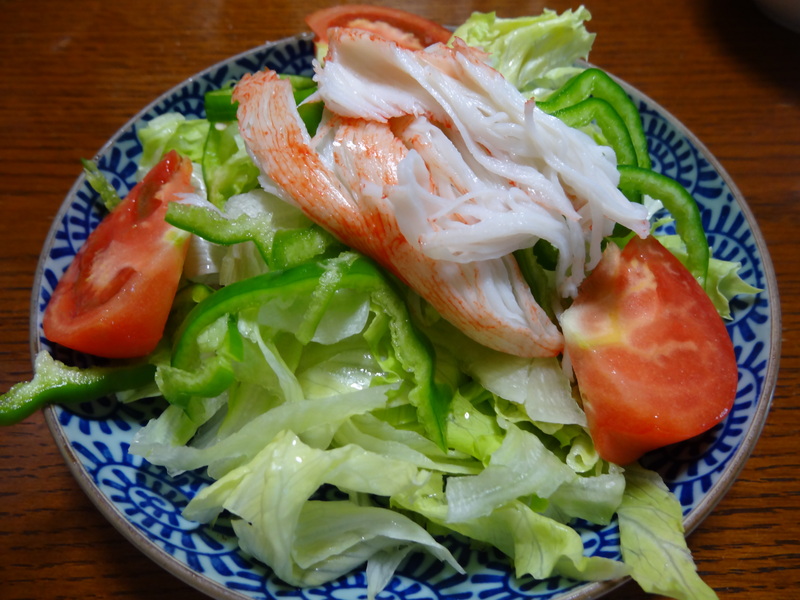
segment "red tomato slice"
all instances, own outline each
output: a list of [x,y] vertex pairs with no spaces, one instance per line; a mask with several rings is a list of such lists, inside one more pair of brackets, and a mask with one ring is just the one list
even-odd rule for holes
[[437,42],[447,43],[452,33],[442,26],[422,17],[402,10],[378,6],[362,5],[342,5],[319,10],[309,15],[305,20],[316,37],[315,41],[327,44],[328,40],[327,29],[334,27],[351,27],[368,30],[396,42],[402,47],[414,50],[421,49]]
[[565,340],[565,351],[572,363],[581,392],[590,432],[600,455],[605,459],[623,465],[634,461],[647,451],[693,437],[709,429],[728,414],[736,395],[738,370],[732,342],[720,317],[704,291],[684,266],[654,238],[635,238],[621,251],[611,244],[596,269],[584,282],[574,303],[562,316],[561,322]]
[[188,246],[189,234],[168,224],[164,219],[168,205],[179,194],[191,192],[192,162],[172,151],[137,184],[117,207],[107,215],[90,235],[59,282],[47,306],[43,320],[44,334],[50,341],[85,353],[112,358],[129,358],[143,356],[154,350],[161,337],[175,296]]

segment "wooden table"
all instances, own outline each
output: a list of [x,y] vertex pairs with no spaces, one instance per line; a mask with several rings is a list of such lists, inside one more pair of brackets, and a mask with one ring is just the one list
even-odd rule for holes
[[[598,34],[591,59],[660,102],[701,139],[726,168],[747,199],[767,240],[777,273],[783,305],[783,359],[773,407],[759,443],[735,486],[689,540],[701,573],[723,598],[769,599],[797,597],[800,584],[800,496],[798,444],[800,429],[800,264],[797,260],[800,212],[800,37],[766,19],[750,1],[694,0],[586,0],[594,16],[589,28]],[[204,67],[269,40],[304,30],[304,14],[327,2],[270,2],[262,0],[141,0],[132,4],[93,0],[3,0],[0,30],[0,256],[0,388],[31,376],[28,336],[29,296],[39,253],[52,219],[80,169],[79,158],[93,156],[103,143],[147,102]],[[0,430],[0,597],[7,600],[73,598],[194,598],[202,595],[162,570],[130,545],[95,509],[70,475],[40,414],[16,426]],[[502,17],[540,12],[546,3],[499,0],[494,3],[410,0],[403,7],[443,23],[460,23],[474,10],[496,10]],[[633,584],[611,595],[628,599],[645,597]],[[576,6],[564,0],[554,0],[547,5],[559,11]]]

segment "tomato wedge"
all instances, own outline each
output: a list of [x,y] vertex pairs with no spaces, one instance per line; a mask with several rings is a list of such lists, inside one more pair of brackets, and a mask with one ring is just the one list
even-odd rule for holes
[[722,320],[707,295],[685,267],[653,237],[632,239],[621,252],[614,244],[609,246],[596,269],[585,280],[573,305],[562,315],[561,322],[565,340],[565,351],[572,364],[582,395],[590,432],[599,453],[604,459],[623,465],[634,461],[647,451],[693,437],[709,429],[728,414],[736,395],[738,372],[733,345]]
[[59,282],[47,306],[43,320],[44,334],[50,341],[85,353],[112,358],[129,358],[143,356],[154,350],[162,336],[182,272],[190,235],[169,225],[164,219],[168,204],[180,194],[191,192],[192,162],[172,151],[144,177],[118,206],[107,215],[89,236]]
[[402,47],[414,50],[421,49],[437,42],[446,43],[452,34],[449,30],[438,24],[422,17],[402,10],[378,6],[362,5],[341,5],[318,10],[306,17],[306,21],[314,34],[316,43],[328,44],[327,30],[334,27],[350,27],[368,30],[397,43]]

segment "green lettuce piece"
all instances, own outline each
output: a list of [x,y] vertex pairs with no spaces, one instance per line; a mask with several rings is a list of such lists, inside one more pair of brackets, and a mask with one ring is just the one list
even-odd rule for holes
[[249,461],[199,492],[186,507],[184,514],[189,519],[207,522],[213,520],[224,510],[234,515],[232,523],[242,549],[272,567],[278,577],[292,585],[301,586],[318,585],[345,574],[380,552],[388,551],[398,546],[422,547],[460,571],[460,567],[450,553],[419,525],[400,514],[381,507],[365,506],[346,501],[310,501],[311,496],[325,483],[358,493],[388,497],[425,483],[427,474],[408,463],[386,458],[353,445],[326,450],[309,447],[291,432],[283,431]]
[[497,422],[496,417],[487,410],[485,414],[481,409],[488,399],[492,399],[492,394],[477,384],[469,384],[459,389],[454,396],[446,430],[448,446],[475,457],[483,463],[488,463],[492,453],[502,445],[504,432]]
[[470,457],[455,451],[443,451],[430,440],[418,432],[398,428],[372,414],[355,415],[342,424],[337,430],[334,439],[337,446],[355,444],[369,451],[381,454],[387,457],[406,461],[420,468],[455,474],[476,474],[482,467],[481,463]]
[[539,579],[560,575],[578,580],[609,580],[627,576],[629,568],[621,562],[600,557],[586,556],[580,535],[572,528],[537,512],[521,500],[514,500],[494,510],[491,514],[464,522],[454,523],[447,520],[448,509],[444,489],[444,481],[441,474],[433,474],[426,484],[408,492],[392,496],[392,502],[397,506],[420,513],[430,520],[432,524],[441,527],[443,532],[454,531],[470,538],[476,542],[488,544],[496,548],[512,560],[517,577],[529,575]]
[[556,358],[535,358],[531,359],[511,356],[498,352],[491,352],[480,347],[475,358],[471,360],[468,369],[482,385],[503,399],[519,405],[531,421],[541,421],[562,424],[586,425],[585,415],[573,396],[571,385],[560,364]]
[[596,473],[576,473],[566,459],[569,453],[551,450],[552,440],[543,434],[544,441],[535,433],[523,430],[520,426],[508,423],[502,444],[491,456],[485,469],[476,476],[452,477],[448,480],[446,498],[448,505],[447,522],[463,522],[489,515],[495,510],[519,498],[528,498],[540,508],[539,512],[561,523],[568,523],[577,517],[594,523],[609,524],[621,502],[625,481],[619,466],[603,464],[607,467]]
[[[253,346],[257,359],[244,362],[252,370],[253,365],[261,364],[260,373],[268,374],[268,378],[261,386],[268,390],[274,390],[279,393],[282,403],[301,403],[305,398],[303,391],[292,369],[283,356],[274,339],[263,335],[270,330],[263,331],[260,323],[246,318],[242,315],[239,320],[239,327],[242,334]],[[277,383],[276,387],[273,381]]]
[[259,172],[249,155],[239,132],[237,121],[224,123],[213,123],[208,132],[202,157],[202,165],[207,197],[213,205],[223,207],[229,198],[258,187]]
[[575,424],[584,426],[586,422],[585,414],[573,395],[571,385],[556,358],[524,358],[493,350],[479,344],[445,321],[440,320],[427,327],[426,332],[437,348],[442,348],[454,357],[462,370],[471,376],[482,386],[502,399],[517,405],[528,420],[559,424]]
[[446,494],[448,506],[447,523],[469,521],[491,514],[496,508],[511,502],[517,498],[535,495],[540,498],[548,498],[561,486],[577,475],[546,448],[536,435],[524,431],[514,425],[510,425],[501,446],[492,454],[489,463],[482,472],[474,476],[452,477],[448,480]]
[[586,30],[584,23],[592,18],[587,9],[582,6],[574,11],[568,10],[560,14],[546,8],[539,16],[512,18],[498,18],[495,13],[473,13],[467,21],[455,30],[453,36],[463,39],[468,45],[479,47],[490,54],[490,64],[522,92],[538,99],[543,99],[583,69],[575,65],[577,60],[588,58],[595,36]]
[[209,129],[209,122],[203,119],[189,119],[178,113],[173,112],[158,116],[149,121],[142,129],[138,130],[137,135],[142,145],[142,153],[137,172],[137,178],[141,178],[157,164],[166,153],[174,149],[194,162],[199,164],[203,159],[206,141]]
[[[172,407],[137,433],[131,447],[131,452],[142,456],[153,464],[165,466],[170,472],[175,473],[206,467],[212,477],[220,477],[253,459],[269,441],[285,430],[301,435],[320,427],[335,427],[353,415],[365,413],[385,405],[388,386],[379,386],[327,398],[280,405],[273,408],[264,407],[264,412],[256,416],[250,415],[250,419],[237,429],[221,439],[216,435],[212,437],[212,443],[203,446],[185,445],[186,441],[170,432],[170,426],[183,417]],[[258,399],[258,394],[250,394],[227,408],[231,410],[247,410],[249,406],[248,400]],[[236,418],[226,415],[228,419]]]
[[[296,531],[294,558],[297,565],[306,565],[302,576],[311,578],[311,585],[316,581],[329,581],[331,577],[343,575],[367,560],[368,598],[374,598],[388,583],[402,559],[412,550],[424,550],[449,564],[455,571],[464,572],[444,546],[440,544],[422,527],[409,518],[387,508],[375,506],[362,506],[346,501],[309,501],[302,508]],[[264,543],[258,537],[255,541],[257,548]],[[378,575],[376,565],[379,561],[382,573]],[[249,529],[254,526],[244,525]]]
[[[223,207],[229,198],[258,187],[260,171],[251,159],[240,134],[236,117],[238,103],[232,101],[233,87],[225,87],[205,93],[205,107],[207,118],[211,122],[202,157],[202,166],[204,181],[209,201],[216,206]],[[298,109],[312,136],[321,118],[322,102],[300,104],[317,89],[312,78],[294,75],[284,75],[280,77],[291,82],[295,100],[298,105]]]
[[631,567],[631,575],[639,584],[645,592],[662,595],[680,600],[712,600],[717,598],[716,594],[699,576],[685,539],[680,502],[669,491],[658,474],[636,465],[626,467],[625,475],[627,484],[618,515],[623,560]]
[[171,112],[155,117],[136,133],[142,145],[142,154],[137,173],[139,179],[156,164],[168,152],[173,149],[193,161],[195,169],[194,173],[196,186],[202,188],[212,204],[221,208],[230,197],[257,188],[259,171],[248,154],[238,129],[236,121],[211,123],[205,119],[188,119],[179,113]]
[[[225,412],[226,397],[222,396],[210,398],[193,397],[182,406],[169,404],[158,417],[151,420],[142,428],[138,430],[131,445],[131,452],[145,457],[155,448],[185,448],[187,444],[195,439],[201,429],[214,421],[220,414]],[[157,464],[163,464],[172,475],[187,470],[164,461]]]
[[577,580],[599,581],[617,579],[628,574],[628,567],[620,562],[598,556],[585,556],[583,544],[579,534],[572,528],[536,512],[520,501],[514,501],[498,509],[491,515],[463,524],[457,524],[453,528],[460,533],[475,539],[491,543],[514,561],[515,573],[519,577],[530,575],[538,579],[559,575]]
[[548,505],[543,513],[560,522],[567,523],[576,518],[580,518],[592,523],[605,525],[610,523],[620,504],[625,487],[625,479],[621,468],[609,463],[608,472],[589,476],[575,476],[560,486],[548,499]]
[[[731,319],[730,301],[736,296],[743,294],[756,294],[762,290],[747,283],[738,275],[742,266],[740,263],[722,260],[710,257],[705,289],[720,316],[725,319]],[[657,239],[685,265],[687,256],[685,246],[678,235],[656,235]]]
[[[302,347],[295,373],[307,398],[319,398],[344,393],[378,384],[400,384],[400,378],[388,375],[380,366],[370,352],[368,346],[361,336],[351,335],[335,343],[323,344],[314,342]],[[330,322],[331,326],[340,326],[336,329],[342,334],[346,334],[351,326],[360,320],[362,305],[355,305],[349,315],[343,312],[338,313],[347,319],[342,322]],[[325,327],[326,322],[320,324]]]
[[217,283],[224,286],[272,270],[286,269],[323,256],[333,256],[345,247],[324,229],[312,223],[301,211],[262,189],[255,189],[230,197],[221,209],[198,195],[192,195],[187,201],[170,203],[165,220],[177,228],[194,233],[184,268],[184,274],[189,280]]
[[574,472],[589,475],[605,472],[607,464],[600,457],[586,428],[576,425],[566,425],[537,421],[531,421],[521,409],[519,405],[496,398],[495,403],[495,409],[498,415],[508,422],[512,423],[533,425],[540,436],[547,443],[548,449],[558,455]]

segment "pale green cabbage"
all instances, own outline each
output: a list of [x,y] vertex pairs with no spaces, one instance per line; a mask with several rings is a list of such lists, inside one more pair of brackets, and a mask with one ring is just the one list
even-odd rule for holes
[[560,14],[548,9],[536,16],[513,18],[498,18],[495,13],[473,13],[467,21],[455,30],[453,36],[463,39],[468,45],[478,47],[489,53],[489,62],[523,93],[541,100],[583,69],[575,64],[578,59],[587,59],[596,35],[589,33],[584,25],[592,16],[585,7],[581,6],[575,10],[567,10]]

